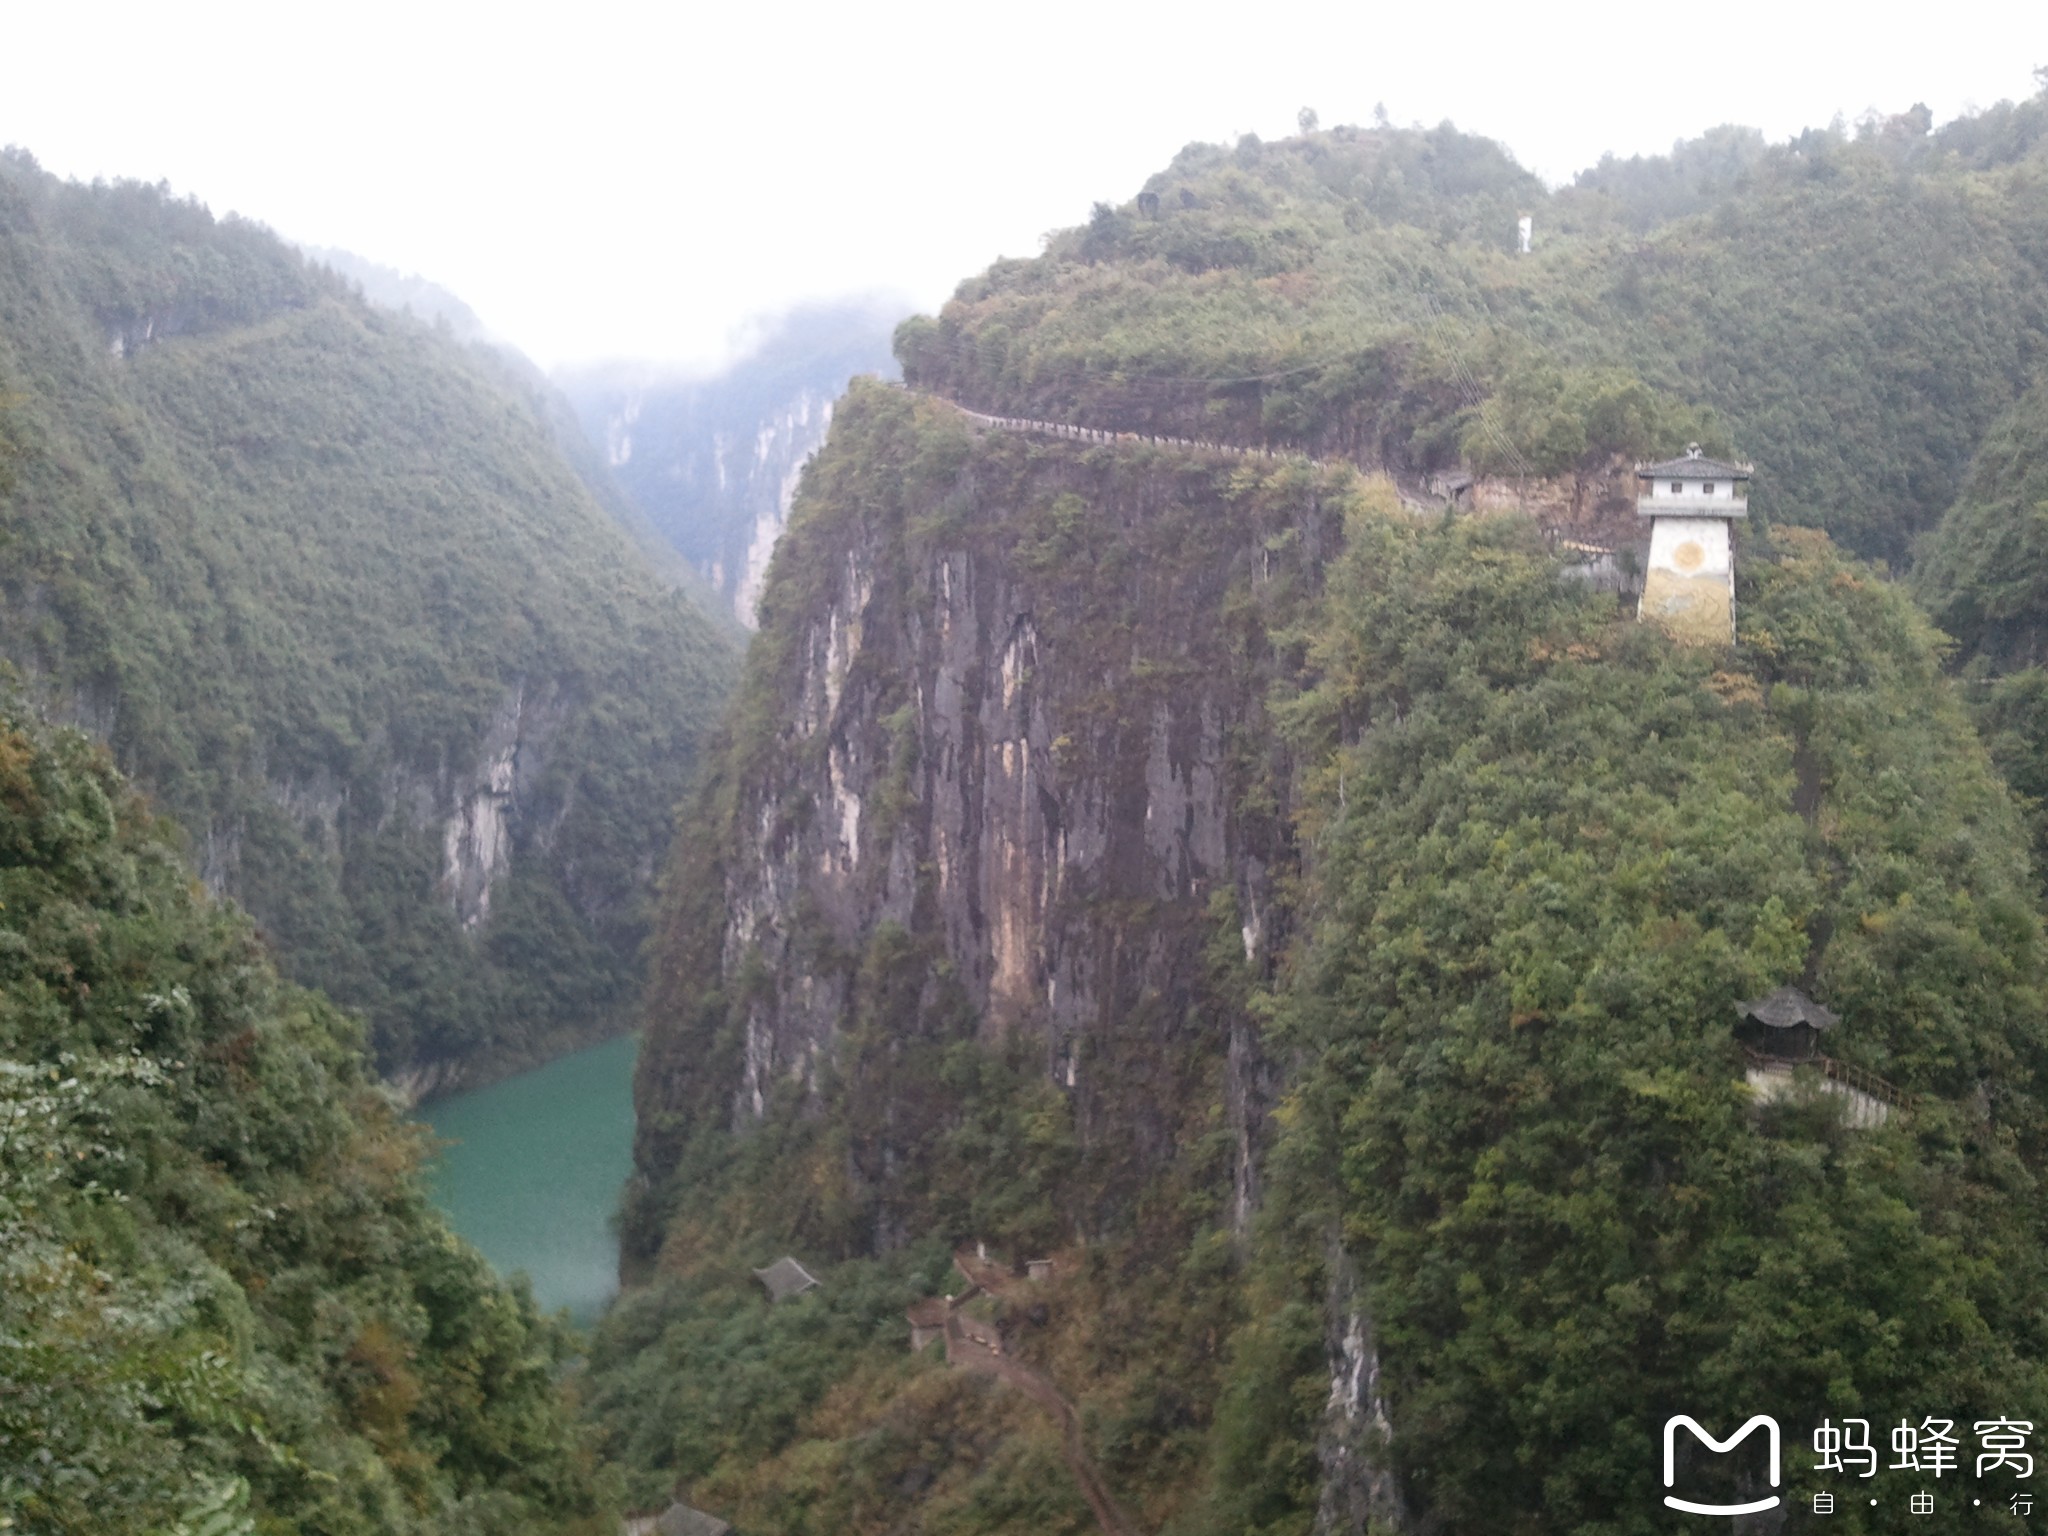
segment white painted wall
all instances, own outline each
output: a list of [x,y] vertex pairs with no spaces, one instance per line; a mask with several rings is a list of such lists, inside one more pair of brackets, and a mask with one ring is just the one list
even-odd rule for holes
[[1732,592],[1732,551],[1728,520],[1719,517],[1659,516],[1654,519],[1649,560],[1650,570],[1662,569],[1690,579],[1712,576],[1722,576]]
[[[1741,507],[1746,501],[1746,496],[1738,494],[1738,488],[1746,486],[1746,482],[1732,481],[1724,479],[1712,481],[1682,476],[1663,477],[1649,484],[1646,500],[1658,502],[1677,501],[1714,501]],[[1674,492],[1674,485],[1680,488]]]

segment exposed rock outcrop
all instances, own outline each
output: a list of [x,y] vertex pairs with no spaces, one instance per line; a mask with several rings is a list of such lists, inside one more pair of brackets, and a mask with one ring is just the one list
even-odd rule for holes
[[[658,1185],[682,1127],[712,1113],[738,1129],[766,1114],[783,1083],[808,1096],[865,1004],[863,958],[882,934],[901,934],[925,958],[916,1005],[927,1012],[952,988],[988,1042],[1028,1042],[1046,1077],[1066,1090],[1102,1203],[1069,1212],[1079,1234],[1115,1228],[1124,1197],[1181,1156],[1213,1112],[1229,1127],[1230,1222],[1244,1232],[1256,1205],[1257,1145],[1273,1077],[1243,990],[1272,967],[1286,937],[1285,885],[1296,862],[1288,810],[1292,767],[1267,711],[1268,690],[1292,663],[1271,637],[1315,590],[1320,562],[1338,541],[1343,468],[1260,465],[1130,446],[1088,450],[973,429],[945,406],[859,385],[771,573],[756,664],[732,773],[730,812],[691,942],[717,972],[729,1055],[660,1001],[641,1066],[642,1170]],[[856,1179],[888,1214],[896,1181],[885,1172],[917,1142],[917,1104],[863,1104],[884,1127],[853,1151]],[[679,963],[663,984],[679,1015],[708,982]],[[867,459],[922,468],[876,479]]]

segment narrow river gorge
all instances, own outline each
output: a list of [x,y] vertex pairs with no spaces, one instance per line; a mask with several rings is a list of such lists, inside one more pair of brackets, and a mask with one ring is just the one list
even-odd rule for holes
[[543,1310],[567,1307],[578,1323],[590,1323],[616,1290],[617,1244],[611,1221],[629,1168],[633,1121],[631,1082],[638,1039],[625,1037],[571,1054],[512,1078],[424,1105],[419,1114],[444,1144],[432,1168],[433,1193],[455,1227],[506,1276],[524,1271]]

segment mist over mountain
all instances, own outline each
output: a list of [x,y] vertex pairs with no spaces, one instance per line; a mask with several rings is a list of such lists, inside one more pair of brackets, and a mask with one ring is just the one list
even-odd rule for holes
[[456,339],[465,343],[484,342],[502,343],[492,335],[472,309],[454,293],[416,273],[406,273],[340,248],[302,245],[298,246],[308,260],[326,267],[349,281],[373,304],[410,314],[428,324],[445,326]]
[[[1797,1446],[1826,1418],[2048,1421],[2048,92],[1934,127],[1924,107],[1774,142],[1736,126],[1548,188],[1489,139],[1386,122],[1197,145],[918,317],[866,300],[792,310],[714,378],[619,365],[545,377],[440,288],[133,183],[60,183],[16,150],[0,164],[0,1527],[75,1536],[614,1536],[626,1510],[688,1529],[947,1536],[1634,1536],[1664,1530],[1657,1428],[1680,1410],[1724,1432],[1765,1410]],[[584,1341],[545,1321],[430,1211],[401,1095],[476,1081],[639,1022],[633,1167],[618,1217],[621,1298]],[[1750,492],[1714,516],[1733,557],[1714,626],[1666,629],[1636,596],[1707,557],[1696,539],[1652,572],[1638,466],[1693,449]],[[1857,1484],[1830,1529],[1892,1531],[1922,1471],[1897,1464]],[[1790,1455],[1772,1489],[1792,1525],[1838,1482]],[[1762,1503],[1754,1476],[1697,1459],[1695,1491]]]
[[773,548],[785,525],[801,468],[824,439],[838,397],[856,374],[895,375],[889,335],[906,310],[882,299],[803,306],[768,322],[740,360],[708,378],[672,377],[633,363],[566,371],[557,380],[619,483],[658,533],[717,591],[737,620],[750,628]]

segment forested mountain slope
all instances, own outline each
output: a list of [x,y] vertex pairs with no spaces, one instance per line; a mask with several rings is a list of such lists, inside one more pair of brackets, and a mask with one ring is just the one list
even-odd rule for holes
[[1987,434],[1956,504],[1922,546],[1914,575],[1916,590],[1943,629],[1954,637],[1977,720],[2003,773],[2025,798],[2033,830],[2037,880],[2048,872],[2048,489],[2048,384],[2037,385]]
[[456,294],[416,274],[407,274],[334,247],[301,247],[307,257],[354,284],[373,305],[408,314],[448,332],[467,347],[471,359],[517,397],[525,398],[557,449],[595,499],[624,528],[658,572],[675,585],[685,587],[707,610],[720,615],[726,605],[679,554],[626,492],[583,428],[573,403],[530,358],[492,334],[477,315]]
[[43,729],[11,699],[0,704],[0,1527],[43,1536],[153,1536],[165,1532],[417,1536],[612,1531],[554,1380],[566,1343],[429,1206],[418,1170],[422,1144],[367,1066],[357,1026],[323,998],[281,982],[244,917],[197,887],[167,829],[80,734]]
[[[2048,101],[2039,98],[1927,135],[1920,120],[1875,126],[1858,138],[1818,131],[1782,147],[1727,129],[1655,163],[1605,164],[1552,194],[1491,143],[1455,132],[1339,129],[1269,144],[1192,145],[1127,203],[1098,205],[1088,225],[1055,238],[1042,258],[1004,262],[964,285],[937,319],[910,322],[902,336],[906,377],[980,407],[1123,428],[1300,444],[1407,474],[1455,465],[1537,475],[1582,474],[1610,458],[1670,450],[1654,401],[1714,412],[1727,438],[1772,471],[1756,488],[1760,514],[1825,527],[1858,552],[1898,562],[1953,500],[1977,440],[2031,380],[2048,331],[2048,165],[2040,145]],[[1534,218],[1533,253],[1514,254],[1517,213]]]
[[[722,749],[688,819],[666,898],[639,1089],[639,1175],[624,1227],[631,1288],[593,1346],[594,1404],[640,1499],[683,1491],[750,1530],[1087,1531],[1057,1424],[988,1380],[903,1351],[911,1300],[965,1287],[945,1251],[981,1241],[999,1266],[1049,1257],[1053,1276],[974,1301],[973,1319],[1077,1402],[1080,1444],[1139,1529],[1169,1533],[1654,1531],[1662,1420],[1919,1416],[2047,1413],[2043,951],[2019,813],[1941,669],[1942,640],[1902,591],[1801,520],[1889,554],[1940,515],[1986,429],[2021,393],[2039,332],[2033,103],[1934,140],[1820,136],[1780,151],[1728,137],[1671,162],[1608,167],[1550,201],[1493,147],[1443,132],[1350,131],[1186,153],[1143,197],[969,283],[943,314],[899,333],[908,383],[976,407],[1176,436],[1298,444],[1416,480],[1461,462],[1569,490],[1696,429],[1758,458],[1757,498],[1739,547],[1735,644],[1686,650],[1571,574],[1527,516],[1420,517],[1391,484],[1338,465],[985,431],[939,399],[858,384],[798,494]],[[1800,984],[1842,1015],[1826,1049],[1907,1107],[1863,1125],[1818,1086],[1760,1101],[1733,1031],[1738,1000]],[[1914,208],[1963,246],[1931,264],[1858,242]],[[821,1275],[818,1292],[764,1311],[745,1273],[789,1251]],[[1550,249],[1512,256],[1513,214],[1533,197]],[[1753,315],[1709,291],[1760,270]],[[1848,1507],[1844,1531],[1891,1528]],[[1788,1500],[1816,1485],[1788,1461]]]
[[374,308],[264,231],[140,185],[62,185],[17,154],[0,163],[0,427],[17,455],[16,485],[5,500],[0,647],[50,711],[86,725],[185,827],[197,868],[256,914],[292,976],[369,1015],[379,1062],[432,1082],[621,1026],[635,989],[646,898],[699,737],[726,684],[731,647],[721,628],[655,570],[576,480],[535,400],[447,334]]

